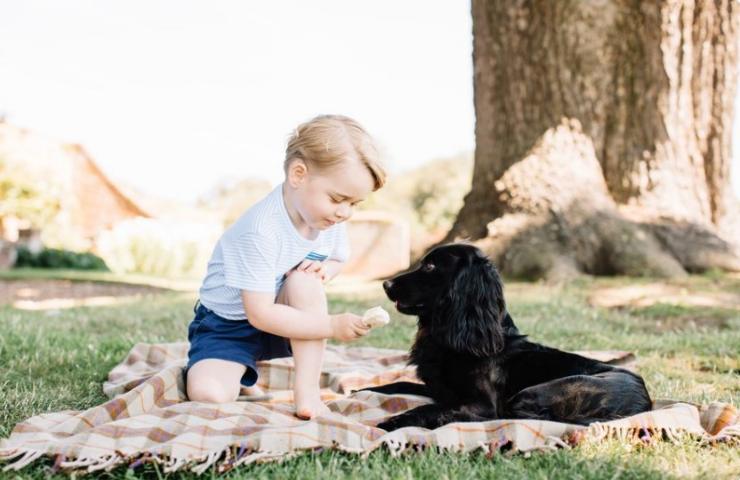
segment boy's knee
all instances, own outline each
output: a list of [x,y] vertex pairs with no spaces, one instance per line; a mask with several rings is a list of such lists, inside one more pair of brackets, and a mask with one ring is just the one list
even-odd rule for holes
[[187,393],[189,401],[195,401],[211,403],[225,403],[235,401],[238,397],[240,388],[226,388],[219,382],[212,379],[204,378],[197,381],[198,382],[189,381],[187,387]]
[[315,274],[302,271],[293,271],[287,278],[285,284],[288,285],[298,286],[302,288],[315,288],[323,290],[323,285],[321,281]]
[[284,295],[288,299],[289,305],[302,304],[325,303],[325,293],[323,284],[320,279],[313,274],[297,271],[290,274],[286,280],[282,288],[285,290]]

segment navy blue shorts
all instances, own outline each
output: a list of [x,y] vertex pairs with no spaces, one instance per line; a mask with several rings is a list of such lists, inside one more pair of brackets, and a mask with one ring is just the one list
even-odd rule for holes
[[256,383],[258,376],[256,365],[258,360],[292,356],[289,340],[257,329],[246,320],[231,320],[223,318],[204,306],[198,300],[194,308],[195,316],[188,328],[188,339],[190,343],[187,365],[183,372],[184,379],[187,383],[187,370],[197,362],[204,359],[219,359],[237,362],[247,367],[240,383],[245,386],[251,386]]

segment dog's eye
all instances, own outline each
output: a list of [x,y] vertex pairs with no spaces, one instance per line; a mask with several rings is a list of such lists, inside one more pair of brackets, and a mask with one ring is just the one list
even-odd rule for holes
[[429,263],[427,264],[422,265],[421,270],[424,272],[430,272],[434,270],[436,268],[434,264]]

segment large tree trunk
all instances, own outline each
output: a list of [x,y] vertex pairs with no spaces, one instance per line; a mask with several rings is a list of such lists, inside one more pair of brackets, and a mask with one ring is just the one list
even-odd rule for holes
[[535,1],[473,0],[474,58],[476,125],[476,153],[472,188],[446,241],[464,238],[476,241],[495,257],[506,274],[530,276],[549,276],[581,272],[675,275],[712,268],[740,270],[738,204],[730,191],[731,133],[737,76],[738,4],[733,0],[666,0],[655,1],[583,0]]

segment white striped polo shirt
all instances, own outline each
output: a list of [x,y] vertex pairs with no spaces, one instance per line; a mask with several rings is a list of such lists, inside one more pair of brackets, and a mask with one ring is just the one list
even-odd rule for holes
[[285,274],[305,259],[323,261],[329,259],[346,262],[350,254],[345,223],[340,223],[319,232],[316,239],[310,240],[302,236],[296,229],[289,217],[283,199],[281,183],[268,195],[250,208],[230,227],[226,230],[217,243],[208,264],[207,272],[199,291],[201,303],[223,318],[239,321],[246,318],[241,296],[241,290],[272,293],[276,296],[285,279]]

